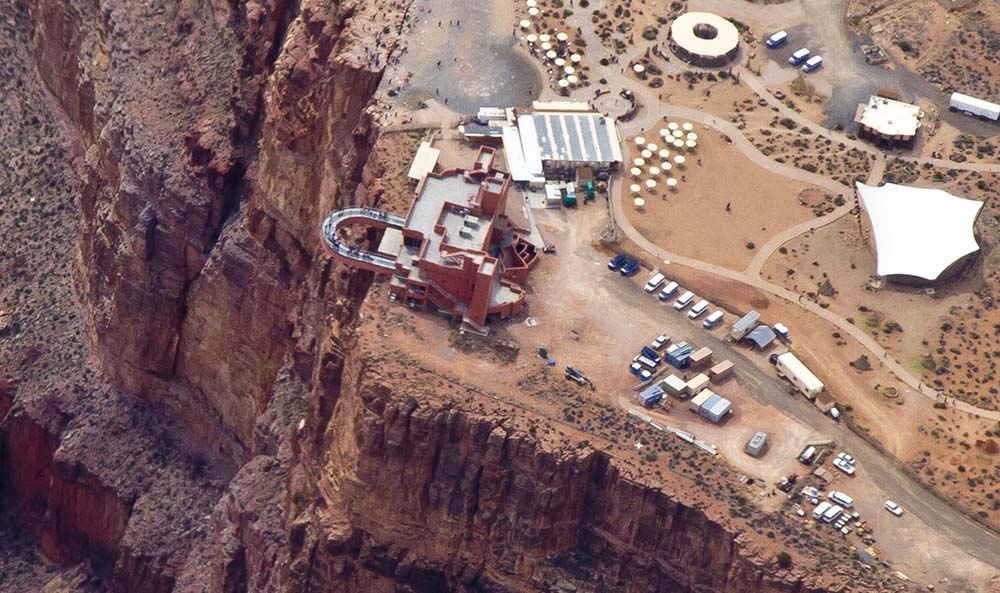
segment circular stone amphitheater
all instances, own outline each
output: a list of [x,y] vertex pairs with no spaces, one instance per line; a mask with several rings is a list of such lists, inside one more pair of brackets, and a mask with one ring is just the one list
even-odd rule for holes
[[670,48],[680,58],[686,62],[695,66],[716,67],[725,65],[735,59],[739,50],[739,32],[732,22],[716,14],[704,12],[690,12],[682,15],[673,21],[670,30]]

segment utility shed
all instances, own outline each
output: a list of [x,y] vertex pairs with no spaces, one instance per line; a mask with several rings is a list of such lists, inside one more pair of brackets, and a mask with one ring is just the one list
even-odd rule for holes
[[689,360],[689,367],[693,370],[697,370],[705,367],[712,363],[712,350],[706,347],[702,347],[690,355]]
[[734,340],[740,340],[758,325],[760,316],[758,312],[754,311],[750,311],[734,323],[730,331],[730,337]]
[[724,419],[726,415],[732,412],[732,403],[727,399],[716,394],[704,402],[699,411],[699,415],[703,418],[713,423],[718,424]]
[[689,380],[686,385],[685,390],[689,395],[697,394],[708,386],[710,381],[708,376],[703,373],[700,373]]
[[700,410],[703,404],[716,394],[708,389],[703,389],[689,401],[689,410],[694,413],[698,413]]
[[658,383],[664,391],[676,397],[683,397],[686,392],[686,382],[675,375],[671,374]]
[[749,341],[759,350],[763,350],[770,346],[777,337],[774,331],[768,325],[759,325],[743,338]]
[[662,401],[664,393],[664,391],[659,384],[654,384],[643,390],[639,395],[640,402],[644,407],[649,408],[654,406]]
[[746,445],[745,452],[750,455],[755,457],[759,457],[762,455],[767,444],[767,433],[758,430],[751,438]]
[[730,360],[725,360],[718,363],[710,368],[709,373],[710,378],[713,383],[719,383],[723,381],[733,374],[734,370],[734,365]]
[[818,394],[813,403],[823,412],[829,412],[834,407],[836,402],[830,394],[824,392]]

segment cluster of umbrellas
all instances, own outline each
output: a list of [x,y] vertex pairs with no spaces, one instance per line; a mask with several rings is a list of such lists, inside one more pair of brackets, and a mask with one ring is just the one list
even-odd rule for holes
[[667,127],[659,129],[659,133],[664,142],[672,146],[677,149],[686,149],[693,152],[697,147],[698,143],[698,135],[693,131],[694,127],[690,122],[686,122],[679,124],[676,122],[668,122]]
[[[568,45],[569,37],[568,33],[555,31],[550,33],[529,33],[525,38],[533,52],[550,65],[550,71],[556,76],[558,88],[563,89],[577,86],[580,82],[577,71],[580,67],[582,58],[581,54],[573,52]],[[533,18],[538,16],[542,13],[537,5],[537,0],[526,0],[528,16]],[[519,23],[520,28],[526,31],[532,28],[532,21],[528,19],[522,19]]]
[[632,182],[629,187],[636,208],[641,209],[645,204],[645,200],[639,195],[644,189],[651,192],[656,190],[661,181],[672,191],[676,191],[678,180],[670,174],[674,168],[683,169],[686,162],[685,155],[675,154],[671,159],[671,151],[667,148],[662,148],[654,142],[648,142],[641,136],[634,139],[640,155],[634,158],[629,171],[632,177]]

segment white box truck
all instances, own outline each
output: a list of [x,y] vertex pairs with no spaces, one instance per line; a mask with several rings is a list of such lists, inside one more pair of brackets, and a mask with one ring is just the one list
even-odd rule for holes
[[974,97],[956,92],[951,94],[949,110],[959,112],[997,122],[1000,117],[1000,105]]
[[824,389],[824,385],[792,352],[786,352],[776,357],[775,365],[780,375],[788,380],[808,399],[813,399]]

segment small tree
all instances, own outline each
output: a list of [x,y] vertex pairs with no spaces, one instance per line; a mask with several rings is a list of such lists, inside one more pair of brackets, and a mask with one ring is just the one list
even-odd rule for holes
[[790,554],[785,551],[781,551],[777,556],[777,561],[780,568],[786,569],[790,567],[792,563],[792,559]]

